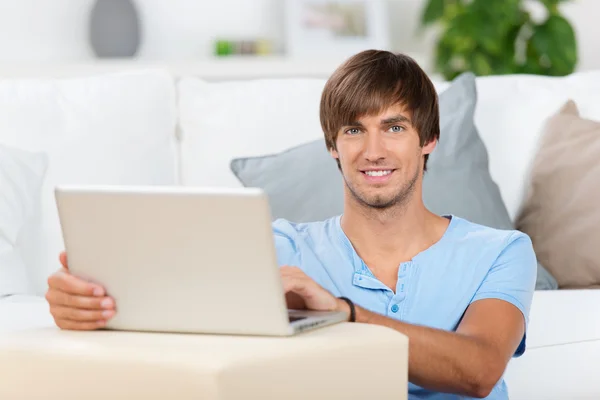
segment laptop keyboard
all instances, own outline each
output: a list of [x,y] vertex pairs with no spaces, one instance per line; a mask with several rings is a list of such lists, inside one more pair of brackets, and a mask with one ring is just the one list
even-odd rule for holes
[[308,318],[303,316],[300,317],[296,316],[288,315],[290,323],[301,320]]

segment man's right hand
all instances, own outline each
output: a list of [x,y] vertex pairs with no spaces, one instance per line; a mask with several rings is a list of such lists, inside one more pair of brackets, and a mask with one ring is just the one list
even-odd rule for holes
[[59,257],[63,268],[49,277],[48,282],[49,288],[45,297],[49,304],[51,313],[57,326],[67,330],[94,330],[104,327],[107,321],[115,315],[115,300],[107,296],[104,288],[73,276],[69,271],[66,253],[62,252]]

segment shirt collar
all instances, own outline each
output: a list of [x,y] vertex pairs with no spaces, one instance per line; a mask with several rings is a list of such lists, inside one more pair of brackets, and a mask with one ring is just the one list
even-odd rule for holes
[[[371,273],[369,269],[363,261],[358,255],[354,247],[349,239],[344,232],[341,226],[341,221],[342,215],[340,215],[335,218],[335,223],[339,238],[345,249],[350,260],[352,260],[355,274],[357,274],[374,278],[373,274]],[[418,259],[423,257],[433,249],[443,245],[447,238],[451,233],[458,221],[458,217],[452,214],[442,215],[450,220],[448,227],[440,239],[427,249],[413,257],[412,261],[416,261]]]

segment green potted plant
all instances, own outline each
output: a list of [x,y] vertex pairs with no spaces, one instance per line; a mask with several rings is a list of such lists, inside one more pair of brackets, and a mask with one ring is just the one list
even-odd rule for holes
[[524,74],[533,74],[555,76],[563,76],[574,72],[577,62],[577,46],[575,33],[572,26],[559,10],[559,4],[568,0],[537,0],[547,9],[547,16],[541,21],[534,21],[529,11],[525,6],[526,0],[427,0],[421,19],[422,27],[437,26],[440,30],[435,52],[435,70],[449,80],[466,71],[470,71],[477,75]]

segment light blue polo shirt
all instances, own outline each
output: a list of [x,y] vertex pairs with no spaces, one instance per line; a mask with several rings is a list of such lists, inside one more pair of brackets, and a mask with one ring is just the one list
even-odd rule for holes
[[[503,299],[516,306],[523,314],[527,324],[536,279],[537,263],[530,238],[519,231],[499,230],[475,224],[456,216],[448,216],[450,223],[445,233],[439,241],[407,262],[400,264],[395,293],[377,280],[357,254],[340,225],[341,216],[323,221],[297,224],[280,219],[273,223],[274,234],[279,265],[297,266],[335,296],[346,296],[365,309],[408,323],[452,331],[456,329],[467,307],[474,301],[487,298]],[[434,393],[409,383],[409,399],[446,400],[464,398],[455,395]],[[487,399],[508,399],[505,381],[501,379]],[[519,357],[525,350],[525,336],[515,354]]]

